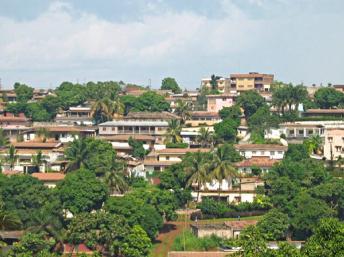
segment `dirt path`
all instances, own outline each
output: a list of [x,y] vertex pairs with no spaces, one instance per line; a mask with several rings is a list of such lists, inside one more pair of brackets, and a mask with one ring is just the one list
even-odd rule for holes
[[184,226],[184,222],[167,222],[169,223],[165,223],[157,238],[156,237],[157,245],[150,256],[155,257],[167,257],[167,255],[171,248],[175,238],[178,235],[183,231]]

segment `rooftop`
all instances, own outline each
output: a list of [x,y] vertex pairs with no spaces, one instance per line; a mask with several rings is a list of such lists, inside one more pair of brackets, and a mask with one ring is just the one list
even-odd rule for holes
[[62,144],[59,142],[37,142],[27,141],[25,142],[21,142],[13,143],[13,146],[16,148],[56,148],[61,146]]
[[143,120],[141,119],[148,120],[163,120],[180,119],[180,117],[172,113],[163,111],[164,112],[132,112],[128,113],[128,115],[124,117],[124,119],[135,120]]
[[230,74],[230,77],[233,78],[255,78],[265,76],[273,77],[275,75],[271,74],[263,74],[259,73],[253,72],[252,73],[244,74]]
[[113,121],[109,121],[99,124],[99,126],[153,126],[166,127],[168,126],[168,122],[166,121],[146,120],[142,121],[143,120],[117,120]]
[[238,144],[234,146],[237,150],[278,150],[285,151],[289,148],[286,146],[275,144]]
[[309,109],[304,113],[311,114],[344,114],[344,109]]
[[32,176],[36,178],[41,181],[60,181],[64,179],[65,175],[61,173],[42,173],[38,172],[40,173],[32,173]]
[[172,153],[181,154],[185,154],[189,152],[193,153],[200,152],[209,152],[212,150],[208,148],[165,148],[167,149],[157,150],[156,153],[161,154],[168,154]]
[[176,251],[172,251],[168,253],[168,257],[225,257],[229,255],[231,253],[227,252],[218,252],[220,251],[214,252],[208,252],[186,251],[182,251],[178,252]]
[[254,166],[261,167],[272,167],[276,162],[277,164],[278,160],[272,159],[271,159],[268,157],[253,157],[250,159],[246,159],[242,161],[235,164],[236,167],[250,167]]
[[134,140],[143,141],[155,141],[155,137],[154,136],[146,135],[128,134],[121,134],[117,135],[101,136],[98,138],[112,141],[128,141],[131,136]]
[[215,112],[199,111],[193,111],[192,113],[191,111],[191,116],[194,117],[215,117],[219,118],[220,117],[218,113],[219,112]]

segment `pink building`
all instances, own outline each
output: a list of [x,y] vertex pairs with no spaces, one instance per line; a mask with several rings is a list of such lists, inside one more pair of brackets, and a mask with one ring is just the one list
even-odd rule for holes
[[207,111],[210,112],[216,112],[220,111],[223,107],[231,107],[234,103],[235,94],[223,94],[221,95],[208,95],[207,98]]

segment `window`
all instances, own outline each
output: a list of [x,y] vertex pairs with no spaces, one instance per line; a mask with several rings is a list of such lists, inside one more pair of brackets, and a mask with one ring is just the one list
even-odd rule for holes
[[283,154],[283,152],[282,151],[278,151],[278,154]]
[[275,152],[274,151],[270,151],[270,155],[273,155],[271,156],[275,155]]
[[308,130],[308,134],[311,135],[313,134],[313,130]]
[[257,151],[252,151],[252,155],[253,153],[255,156],[256,152]]
[[102,131],[106,131],[106,127],[102,127]]
[[331,144],[333,141],[333,137],[328,137],[328,140]]
[[299,135],[303,135],[304,131],[302,130],[298,130]]
[[341,146],[335,146],[336,152],[341,152],[342,148]]
[[115,127],[112,127],[111,130],[114,131],[115,131]]
[[265,155],[265,151],[261,151],[261,155]]
[[167,162],[170,158],[169,156],[166,156],[166,157]]

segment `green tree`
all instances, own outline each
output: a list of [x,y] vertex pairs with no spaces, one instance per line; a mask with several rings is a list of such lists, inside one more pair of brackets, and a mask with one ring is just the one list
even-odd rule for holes
[[314,99],[315,103],[321,108],[326,109],[343,106],[344,100],[344,93],[342,93],[338,91],[331,87],[327,87],[325,88],[321,88],[316,91],[314,95]]
[[136,98],[133,104],[132,111],[136,111],[143,112],[143,111],[154,112],[169,111],[170,107],[169,103],[166,101],[164,97],[152,91],[147,91],[140,96]]
[[182,128],[179,120],[170,120],[168,123],[168,127],[166,133],[166,137],[165,142],[176,143],[181,143],[182,141],[181,132]]
[[215,134],[219,139],[224,141],[235,142],[237,133],[237,129],[238,125],[234,120],[226,119],[222,121],[221,122],[214,125]]
[[113,168],[105,173],[104,180],[105,184],[108,186],[110,194],[114,194],[116,192],[124,193],[128,189],[128,185],[125,180],[124,173],[124,166],[126,166],[122,163],[116,163]]
[[9,139],[5,134],[4,130],[1,127],[0,130],[0,147],[5,147],[9,145],[10,143]]
[[206,156],[200,152],[197,152],[193,154],[188,156],[191,160],[187,162],[186,167],[185,165],[185,170],[189,177],[187,184],[188,186],[192,186],[194,183],[197,184],[197,196],[196,201],[199,201],[199,196],[202,186],[204,186],[206,182],[210,182],[209,175],[209,171],[210,167],[209,166],[210,164],[209,159],[205,158]]
[[286,153],[285,158],[294,161],[300,161],[304,159],[308,159],[309,157],[307,149],[305,145],[301,144],[289,144],[288,147],[288,149]]
[[230,180],[237,178],[239,175],[236,169],[228,159],[227,155],[226,157],[226,152],[224,148],[218,148],[215,152],[213,156],[213,160],[211,164],[211,168],[210,177],[212,179],[216,179],[218,182],[218,198],[220,201],[220,196],[221,188],[223,180]]
[[33,93],[34,89],[33,88],[28,86],[24,84],[21,84],[17,82],[14,85],[14,90],[16,94],[17,101],[20,102],[26,102],[33,98]]
[[66,158],[69,162],[67,168],[68,171],[76,170],[85,167],[85,164],[87,160],[88,153],[86,145],[86,139],[84,138],[79,138],[81,139],[74,140],[65,151],[65,154]]
[[285,214],[277,209],[273,209],[263,216],[263,218],[257,223],[257,227],[260,232],[265,235],[267,240],[276,241],[283,240],[286,238],[288,227],[289,229],[289,220],[288,215]]
[[65,178],[57,187],[59,197],[61,200],[64,209],[69,210],[71,213],[76,214],[83,212],[87,212],[101,208],[102,204],[106,200],[108,193],[106,185],[97,179],[94,173],[85,169],[81,169],[67,174]]
[[111,121],[113,118],[114,112],[115,114],[114,106],[113,102],[108,98],[104,98],[104,99],[97,100],[92,106],[91,113],[94,120],[96,124],[102,123],[107,121]]
[[244,110],[245,115],[247,118],[253,115],[259,108],[264,106],[266,105],[265,100],[258,92],[251,90],[243,93],[238,97],[237,102]]
[[55,92],[61,104],[61,107],[65,110],[66,110],[71,106],[76,106],[81,104],[85,102],[86,100],[86,91],[84,87],[82,85],[78,84],[74,84],[70,82],[63,82],[59,87],[55,89]]
[[123,248],[122,253],[127,257],[139,257],[148,256],[151,246],[152,246],[151,242],[149,238],[145,232],[140,226],[136,225],[130,230],[130,231],[123,245]]
[[239,239],[239,244],[242,248],[243,249],[239,252],[238,252],[236,256],[247,257],[265,257],[268,251],[266,244],[266,242],[265,235],[260,232],[257,227],[252,226],[248,226],[245,230],[241,232]]
[[182,91],[175,79],[170,77],[167,77],[162,80],[161,87],[162,90],[172,90],[172,92],[178,94],[176,93],[181,93]]
[[248,120],[248,124],[251,131],[256,133],[259,134],[264,140],[264,131],[270,128],[276,128],[280,125],[279,124],[280,121],[278,117],[272,114],[271,113],[268,106],[264,106],[257,109],[257,110]]
[[181,120],[184,125],[185,121],[191,117],[191,107],[190,103],[183,101],[179,99],[176,103],[175,114],[181,117]]
[[40,168],[44,162],[44,157],[41,150],[40,150],[38,151],[37,151],[36,155],[32,155],[32,162],[34,166],[35,166],[37,171],[40,172]]
[[128,141],[129,146],[132,147],[132,156],[136,158],[143,159],[146,154],[146,151],[143,146],[143,142],[142,141],[134,140],[131,136]]
[[331,257],[344,256],[344,223],[336,219],[330,218],[320,220],[318,224],[315,226],[314,233],[311,237],[307,240],[303,250],[304,255],[308,257],[324,257],[322,256]]
[[15,213],[8,211],[6,211],[4,207],[4,203],[0,200],[0,231],[6,230],[10,230],[17,229],[21,227],[21,222],[19,218]]
[[209,131],[209,128],[201,127],[198,132],[198,135],[196,137],[196,141],[201,144],[201,147],[209,147],[213,145],[213,133]]
[[36,130],[36,135],[40,140],[42,142],[46,142],[49,137],[50,137],[50,133],[48,129],[44,127],[41,127]]
[[117,82],[111,81],[99,82],[95,83],[90,81],[86,84],[85,89],[86,98],[90,100],[100,100],[105,98],[109,98],[113,101],[117,98],[119,93],[121,89],[121,85]]
[[6,160],[9,165],[11,170],[13,170],[14,167],[16,163],[18,158],[17,151],[13,145],[11,145],[8,150]]
[[323,143],[321,137],[318,135],[314,135],[310,137],[303,142],[305,145],[307,149],[308,153],[308,155],[319,152]]
[[241,110],[239,105],[236,104],[230,107],[226,107],[222,108],[219,112],[219,114],[222,120],[227,119],[235,120],[238,126],[240,125],[240,120],[242,115]]

